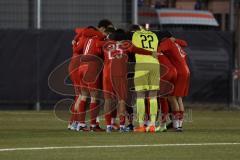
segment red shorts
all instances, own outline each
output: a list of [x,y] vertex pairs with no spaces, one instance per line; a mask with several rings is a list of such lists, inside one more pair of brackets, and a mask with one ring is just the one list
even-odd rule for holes
[[179,97],[183,97],[188,95],[190,82],[190,72],[188,67],[186,66],[182,67],[181,66],[178,70],[178,73],[176,81],[174,90],[173,95]]
[[173,66],[166,66],[163,64],[161,64],[161,68],[167,68],[167,69],[166,73],[162,75],[161,73],[161,79],[162,79],[169,82],[173,84],[175,84],[177,77],[177,71],[175,67]]
[[76,70],[71,72],[70,74],[70,78],[74,86],[78,84],[79,84],[79,80],[78,76],[79,78],[78,73],[78,69],[76,69]]
[[81,92],[79,86],[80,86],[80,82],[78,81],[80,81],[79,76],[78,69],[76,69],[72,71],[68,74],[70,74],[70,78],[72,82],[74,88],[75,94],[76,95],[80,94]]
[[177,71],[175,67],[170,61],[164,54],[163,54],[159,56],[158,59],[161,66],[160,69],[161,79],[166,80],[164,81],[168,81],[172,83],[176,83],[175,82],[177,78]]
[[104,65],[103,76],[103,84],[104,98],[115,98],[115,97],[119,100],[126,100],[127,96],[127,80],[126,76],[112,76],[110,73],[110,65],[106,65],[105,67]]
[[92,74],[88,72],[88,64],[81,64],[78,71],[79,83],[81,89],[86,89],[90,91],[99,89],[100,87],[100,83],[99,76],[100,78],[99,74]]

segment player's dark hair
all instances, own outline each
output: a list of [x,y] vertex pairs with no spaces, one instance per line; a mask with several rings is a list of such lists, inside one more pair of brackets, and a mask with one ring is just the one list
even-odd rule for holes
[[111,25],[113,25],[111,21],[107,19],[104,19],[100,20],[98,24],[98,28],[102,28],[100,27],[106,28],[110,26]]
[[109,39],[115,40],[118,41],[124,40],[128,40],[128,38],[124,30],[122,29],[117,29],[115,32],[109,35]]
[[163,39],[169,38],[173,36],[169,31],[162,31],[160,35],[159,33],[158,39],[159,37],[160,41],[165,40]]
[[110,34],[115,32],[116,31],[115,28],[111,27],[107,27],[105,31],[105,33]]
[[136,31],[141,29],[139,25],[134,24],[134,25],[129,26],[128,31],[131,32]]
[[125,32],[125,30],[120,28],[116,30],[115,33],[119,33],[124,34]]
[[87,28],[97,30],[96,27],[92,26],[88,26]]

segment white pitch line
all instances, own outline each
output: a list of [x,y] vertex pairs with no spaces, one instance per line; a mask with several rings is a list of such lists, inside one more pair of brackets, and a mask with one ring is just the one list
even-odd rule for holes
[[151,144],[133,145],[111,145],[93,146],[63,146],[41,147],[23,148],[4,148],[0,149],[0,152],[15,151],[21,151],[38,150],[47,150],[64,149],[84,149],[101,148],[129,148],[146,147],[159,147],[184,146],[213,146],[230,145],[240,145],[240,143],[185,143],[181,144]]

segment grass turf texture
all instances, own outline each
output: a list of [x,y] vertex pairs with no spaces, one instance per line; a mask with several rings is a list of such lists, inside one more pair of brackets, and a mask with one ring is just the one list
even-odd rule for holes
[[[10,112],[2,111],[0,113],[0,148],[38,147],[59,146],[85,146],[108,145],[116,145],[159,144],[171,144],[194,143],[231,143],[240,142],[240,111],[205,111],[193,110],[192,121],[185,123],[184,132],[182,133],[171,132],[159,133],[113,133],[109,134],[105,133],[87,133],[70,131],[66,130],[67,123],[57,120],[52,112],[8,111]],[[212,160],[239,159],[240,155],[240,145],[213,145],[209,146],[178,146],[156,147],[143,147],[121,148],[99,148],[77,149],[36,150],[24,151],[10,151],[0,152],[0,159],[9,160],[17,159],[21,160],[36,159],[34,160],[55,159],[59,159],[63,160],[68,159],[120,159],[136,159],[140,160],[144,159],[171,159],[198,160],[207,159]]]

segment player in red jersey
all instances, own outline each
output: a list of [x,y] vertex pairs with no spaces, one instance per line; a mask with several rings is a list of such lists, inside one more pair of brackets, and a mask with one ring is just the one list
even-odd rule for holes
[[[179,39],[175,39],[175,37],[173,40],[175,43],[178,49],[179,53],[181,53],[182,58],[185,60],[184,69],[181,70],[181,72],[179,72],[182,76],[183,74],[185,79],[183,80],[187,79],[184,87],[182,87],[183,89],[181,93],[183,96],[187,96],[189,91],[190,79],[190,72],[187,62],[187,54],[184,50],[183,48],[187,47],[187,42],[183,40]],[[179,81],[181,80],[176,80]],[[181,78],[180,76],[179,78]]]
[[160,55],[159,53],[158,59],[161,66],[162,67],[160,68],[165,70],[163,73],[161,69],[160,80],[160,84],[161,88],[158,97],[158,103],[160,104],[161,108],[161,123],[162,123],[160,131],[166,131],[167,129],[167,123],[166,125],[167,120],[169,117],[169,107],[167,97],[171,94],[172,94],[177,77],[177,71],[176,69],[167,57],[167,56],[162,53]]
[[188,66],[186,62],[186,52],[181,48],[187,46],[187,44],[185,41],[171,37],[172,38],[167,38],[163,40],[160,44],[160,48],[163,53],[169,58],[170,62],[174,65],[177,70],[177,78],[175,83],[174,90],[172,94],[169,98],[170,103],[173,108],[173,124],[174,128],[178,131],[182,131],[182,127],[184,111],[184,106],[182,101],[182,97],[184,97],[188,95],[190,72]]
[[78,124],[80,120],[79,113],[79,105],[81,97],[80,80],[79,74],[79,70],[85,70],[87,69],[86,66],[80,66],[80,57],[82,54],[83,50],[84,42],[86,39],[87,38],[83,36],[83,31],[89,30],[86,28],[77,28],[75,29],[76,35],[73,41],[72,40],[73,50],[73,55],[70,62],[69,66],[69,70],[70,78],[72,81],[74,86],[75,94],[75,101],[71,109],[72,114],[70,119],[70,123],[74,122],[73,125],[69,126],[70,129],[74,130],[77,128],[77,124]]
[[80,122],[78,125],[77,130],[80,131],[88,131],[87,127],[85,123],[86,111],[86,101],[88,96],[92,97],[91,98],[90,107],[90,129],[93,131],[99,131],[100,128],[96,128],[96,119],[98,112],[98,107],[96,97],[97,99],[98,93],[98,89],[100,89],[99,74],[101,70],[102,66],[102,63],[99,57],[96,57],[101,54],[101,50],[97,46],[96,48],[97,41],[102,40],[103,40],[105,36],[99,31],[92,27],[84,30],[82,34],[83,47],[82,48],[82,55],[80,58],[80,65],[79,72],[81,93],[79,109],[80,115]]
[[81,39],[83,28],[76,28],[75,30],[76,36],[75,36],[73,41],[72,42],[72,46],[73,54],[68,68],[71,81],[72,81],[75,93],[75,99],[73,104],[71,107],[71,116],[69,122],[68,129],[75,130],[77,126],[77,124],[79,120],[79,115],[77,112],[78,108],[77,110],[76,105],[77,107],[79,102],[77,101],[81,95],[80,93],[79,82],[80,80],[78,74],[78,69],[80,62],[79,55],[80,53],[79,48],[79,44]]
[[[80,55],[83,55],[83,51],[86,46],[86,42],[89,37],[99,36],[103,36],[102,35],[106,27],[111,26],[112,26],[112,23],[108,20],[103,20],[99,21],[98,27],[96,31],[94,27],[82,28],[77,28],[76,31],[77,34],[74,39],[73,42],[74,53],[78,53],[73,56],[72,61],[78,62],[80,65]],[[91,72],[92,67],[87,67],[93,65],[87,65],[82,62],[83,59],[81,59],[81,64],[78,70],[73,78],[77,79],[78,84],[77,88],[81,88],[81,90],[87,90],[83,88],[91,87],[89,88],[93,87],[91,85],[89,86],[85,83],[83,79],[87,78],[85,77],[92,78],[88,76],[90,75],[89,73],[87,77],[85,74],[83,78],[83,73],[87,73]],[[84,126],[85,121],[85,117],[86,111],[85,113],[86,96],[86,92],[84,92],[84,97],[82,96],[78,96],[75,100],[74,109],[81,113],[78,117],[78,121],[81,121]],[[91,103],[90,105],[90,109],[95,114],[91,114],[92,116],[98,114],[98,107],[97,109],[93,109],[91,108],[96,108],[96,103]],[[93,123],[90,128],[93,130],[97,131],[101,130],[97,122],[97,124],[95,128],[95,123],[95,117],[94,119],[92,118],[92,123]],[[84,131],[85,129],[79,125],[81,124],[79,122],[78,129],[82,128]],[[74,66],[75,65],[70,65],[70,66]],[[94,102],[94,101],[95,100],[91,101]],[[74,64],[76,65],[77,63]],[[96,112],[94,111],[97,110]]]

